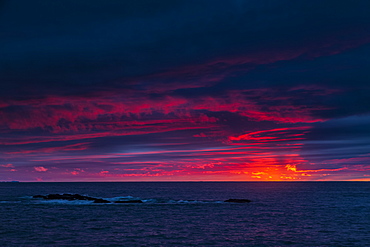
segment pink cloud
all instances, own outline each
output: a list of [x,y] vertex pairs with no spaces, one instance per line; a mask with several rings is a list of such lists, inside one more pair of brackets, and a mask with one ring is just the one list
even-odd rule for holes
[[34,170],[38,172],[44,172],[48,171],[48,169],[44,167],[40,166],[38,167],[34,167]]
[[14,168],[14,165],[12,164],[0,164],[0,167],[9,168]]

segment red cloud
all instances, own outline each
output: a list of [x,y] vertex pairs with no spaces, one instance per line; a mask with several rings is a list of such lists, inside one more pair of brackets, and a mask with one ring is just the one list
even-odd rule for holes
[[54,133],[113,130],[111,131],[129,130],[133,131],[142,128],[155,128],[156,124],[160,127],[164,125],[181,124],[185,126],[189,123],[201,126],[205,123],[216,123],[219,119],[207,115],[207,113],[222,112],[229,112],[258,121],[269,121],[287,123],[310,123],[324,120],[314,117],[314,111],[326,109],[321,106],[293,105],[294,100],[300,96],[296,94],[280,96],[281,92],[270,89],[254,89],[256,90],[231,91],[220,97],[207,96],[198,98],[166,97],[158,99],[143,98],[127,98],[123,99],[118,94],[114,97],[110,94],[102,94],[91,99],[83,97],[52,97],[36,100],[16,101],[10,102],[15,107],[20,107],[19,111],[8,112],[4,111],[0,112],[0,125],[9,130],[25,130],[40,128]]
[[[266,130],[251,132],[240,136],[234,137],[229,137],[229,140],[233,141],[250,140],[262,142],[280,141],[293,140],[299,140],[302,138],[290,138],[292,137],[301,136],[308,132],[304,131],[313,128],[310,126],[302,126],[298,127],[282,128]],[[293,134],[298,131],[301,132],[297,134]],[[286,139],[280,137],[286,137],[290,137]]]

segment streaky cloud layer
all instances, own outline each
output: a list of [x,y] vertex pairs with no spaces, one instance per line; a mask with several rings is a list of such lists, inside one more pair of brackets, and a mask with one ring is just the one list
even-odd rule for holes
[[368,66],[370,62],[370,18],[368,14],[370,3],[364,0],[345,4],[337,1],[314,2],[310,1],[291,2],[285,1],[152,1],[148,0],[126,1],[91,1],[35,2],[10,0],[5,3],[0,13],[0,24],[3,28],[0,41],[0,180],[39,181],[229,181],[353,180],[364,181],[370,180],[369,156],[370,112]]

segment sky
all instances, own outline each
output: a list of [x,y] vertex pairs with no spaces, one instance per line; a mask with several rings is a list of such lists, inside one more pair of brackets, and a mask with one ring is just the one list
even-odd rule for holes
[[0,0],[0,181],[167,181],[370,181],[370,14],[370,2],[366,0],[340,1],[305,0],[299,1],[275,0],[132,0],[122,1],[70,0],[56,1],[34,0]]

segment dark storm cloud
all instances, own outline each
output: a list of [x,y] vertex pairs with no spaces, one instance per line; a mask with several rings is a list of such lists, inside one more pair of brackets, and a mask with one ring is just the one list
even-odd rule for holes
[[261,1],[232,1],[228,4],[218,1],[162,1],[158,3],[153,1],[112,1],[105,3],[91,1],[85,2],[65,1],[61,2],[47,1],[9,1],[1,20],[3,28],[2,55],[2,63],[6,76],[5,83],[27,85],[30,79],[35,84],[47,85],[52,81],[58,89],[61,85],[74,86],[82,86],[98,84],[135,74],[150,73],[163,68],[167,69],[190,63],[203,63],[221,57],[250,56],[265,56],[260,53],[284,53],[291,51],[301,56],[334,51],[345,46],[357,45],[368,33],[368,21],[365,3],[347,5],[333,2],[329,5],[322,3],[301,3]]

